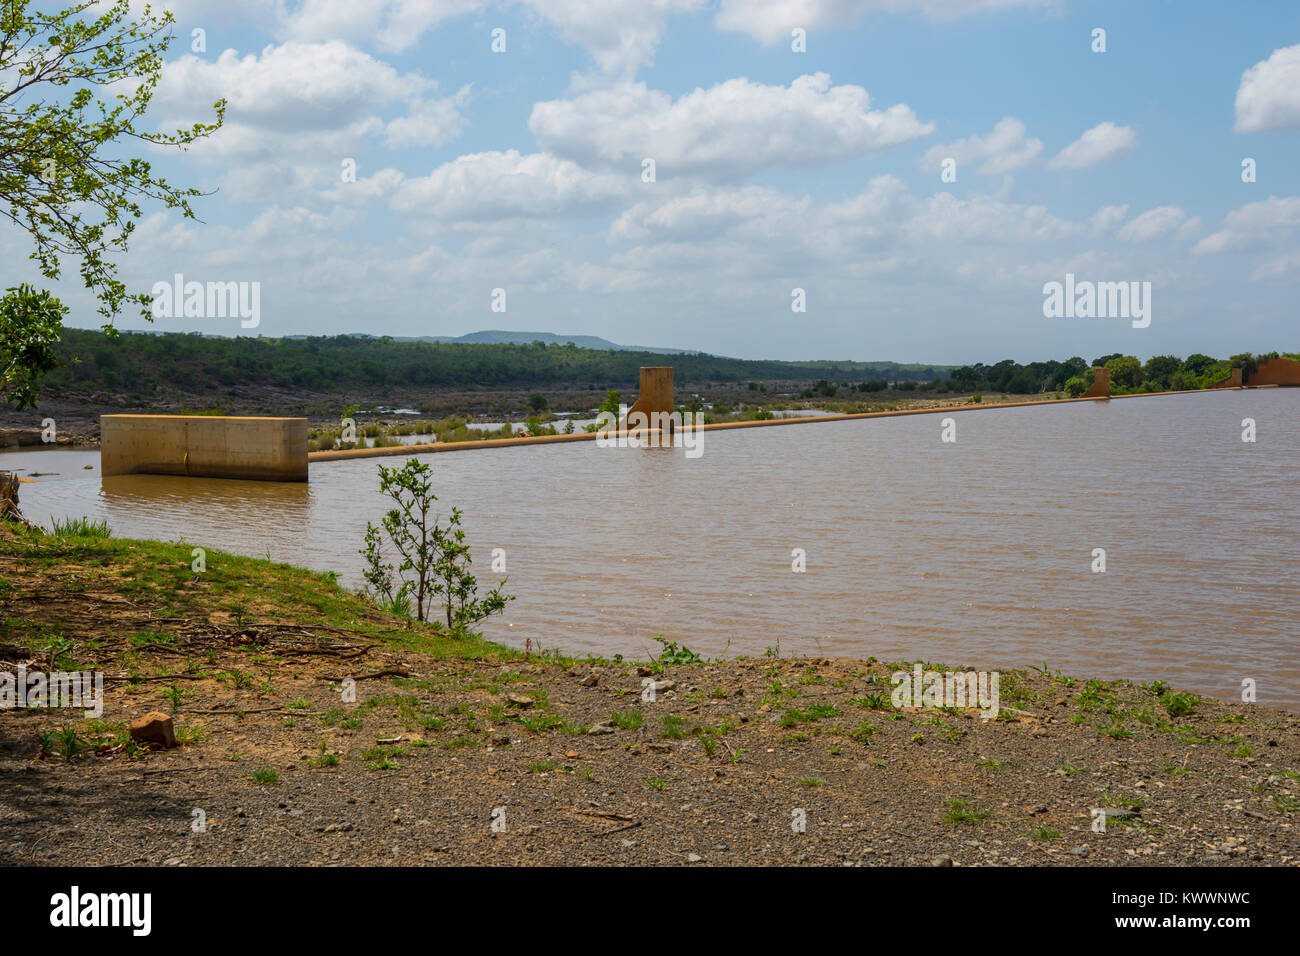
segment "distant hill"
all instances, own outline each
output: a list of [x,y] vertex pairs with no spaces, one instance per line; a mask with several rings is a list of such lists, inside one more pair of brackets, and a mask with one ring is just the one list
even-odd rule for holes
[[[631,351],[660,354],[695,354],[695,350],[691,350],[618,344],[597,336],[585,335],[561,335],[549,332],[509,331],[505,330],[483,330],[456,337],[442,336],[393,336],[393,341],[478,344],[505,344],[526,345],[540,340],[548,345],[564,345],[570,342],[580,348],[607,351]],[[362,333],[357,333],[355,337],[369,337]]]

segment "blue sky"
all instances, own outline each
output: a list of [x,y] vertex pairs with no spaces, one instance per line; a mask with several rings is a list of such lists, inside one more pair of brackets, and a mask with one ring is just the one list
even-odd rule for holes
[[[174,180],[219,190],[199,203],[200,225],[152,209],[123,263],[123,277],[140,292],[180,271],[188,280],[260,282],[263,318],[255,331],[223,318],[157,320],[153,328],[231,334],[457,334],[487,328],[553,331],[756,358],[844,358],[953,363],[1084,355],[1296,350],[1300,246],[1300,7],[1286,3],[1092,2],[1037,0],[513,0],[289,0],[171,0],[177,31],[153,114],[162,125],[194,122],[217,95],[230,98],[226,129],[184,157],[151,156]],[[1122,318],[1045,319],[1043,285],[1073,271],[1080,280],[1152,282],[1152,324],[1139,330]],[[6,279],[34,279],[21,234],[0,232]],[[77,325],[97,326],[94,307],[74,279],[57,285]],[[805,290],[807,312],[791,312],[791,289]],[[791,50],[792,28],[806,29],[806,53]],[[956,182],[940,180],[942,159],[956,159]],[[1256,160],[1257,181],[1242,182],[1242,158]],[[490,311],[495,288],[506,289],[506,312]],[[1092,52],[1094,27],[1106,30],[1106,52]],[[493,29],[505,30],[506,52],[491,52]],[[642,182],[643,158],[656,160],[656,181]],[[356,160],[356,182],[342,182],[341,163]],[[193,29],[203,29],[206,50],[191,52]]]

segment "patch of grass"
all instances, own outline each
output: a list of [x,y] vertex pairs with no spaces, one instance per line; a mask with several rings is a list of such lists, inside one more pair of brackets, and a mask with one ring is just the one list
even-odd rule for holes
[[1300,810],[1300,800],[1290,797],[1282,795],[1276,795],[1272,798],[1272,802],[1275,808],[1284,813],[1293,813]]
[[660,792],[668,790],[673,785],[669,779],[662,777],[651,777],[645,782],[653,789]]
[[306,759],[308,765],[314,768],[319,768],[338,766],[341,760],[337,754],[327,752],[327,740],[323,736],[319,745],[319,751],[317,755]]
[[279,772],[271,768],[264,767],[253,772],[250,776],[254,782],[265,785],[273,785],[278,783],[280,779]]
[[645,717],[643,713],[639,711],[631,711],[627,712],[616,712],[611,715],[611,719],[615,726],[621,729],[635,729],[641,727],[644,723]]
[[1035,841],[1047,841],[1059,839],[1061,835],[1060,831],[1054,828],[1044,825],[1038,827],[1030,833],[1030,838]]
[[562,727],[566,722],[563,717],[553,714],[539,714],[520,719],[519,723],[525,728],[540,735],[551,729]]
[[850,698],[851,702],[863,708],[877,710],[888,710],[893,706],[889,695],[882,693],[875,693],[858,697]]
[[106,521],[82,517],[75,518],[67,517],[63,519],[51,518],[51,536],[65,538],[111,538],[111,529]]
[[787,728],[796,726],[801,723],[808,723],[831,717],[839,716],[842,712],[834,706],[823,704],[812,704],[805,710],[791,708],[786,710],[780,721],[780,725]]
[[683,739],[689,735],[686,726],[686,720],[680,716],[671,714],[664,716],[661,720],[661,737],[672,739]]
[[1189,692],[1167,692],[1161,696],[1160,700],[1169,715],[1174,718],[1181,717],[1191,714],[1199,703],[1199,699],[1196,695]]
[[177,741],[181,743],[195,743],[206,739],[208,735],[205,724],[195,723],[193,724],[177,724],[174,729]]
[[968,800],[953,799],[945,803],[946,812],[943,817],[944,822],[955,825],[961,825],[979,823],[993,815],[994,810],[985,808],[972,808]]
[[809,788],[818,788],[826,785],[827,781],[822,778],[814,776],[805,776],[798,779],[797,783],[801,786]]

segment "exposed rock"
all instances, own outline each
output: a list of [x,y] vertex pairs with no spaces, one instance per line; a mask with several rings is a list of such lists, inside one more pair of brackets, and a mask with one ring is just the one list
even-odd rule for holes
[[171,748],[177,745],[173,721],[171,717],[160,712],[154,711],[142,715],[134,719],[128,727],[131,738],[142,743],[155,745],[165,748]]

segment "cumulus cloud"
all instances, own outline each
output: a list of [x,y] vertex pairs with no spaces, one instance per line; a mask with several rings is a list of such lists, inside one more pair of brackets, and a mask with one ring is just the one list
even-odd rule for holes
[[654,53],[664,33],[669,15],[696,11],[704,6],[705,0],[599,0],[595,3],[584,0],[524,0],[536,13],[553,24],[565,41],[579,45],[589,52],[601,70],[607,73],[630,74],[653,61]]
[[1090,226],[1093,236],[1103,236],[1108,235],[1126,218],[1129,206],[1126,204],[1110,205],[1101,208],[1090,218]]
[[855,85],[833,86],[829,74],[799,76],[788,87],[763,85],[744,78],[731,79],[708,89],[697,89],[674,100],[666,93],[649,89],[642,83],[626,83],[561,100],[536,103],[528,126],[546,150],[587,165],[636,167],[647,157],[655,159],[658,176],[697,175],[719,179],[737,178],[770,167],[806,167],[873,153],[932,133],[934,124],[922,123],[908,106],[898,104],[883,110],[872,109],[868,91]]
[[401,72],[386,62],[336,40],[322,43],[291,41],[243,55],[229,48],[211,60],[189,54],[167,62],[155,101],[162,128],[174,128],[211,117],[211,104],[222,97],[228,101],[225,123],[218,132],[194,145],[190,155],[200,161],[225,163],[225,183],[234,199],[265,202],[277,198],[277,190],[310,188],[338,175],[340,161],[364,148],[368,140],[381,140],[390,148],[443,146],[460,136],[468,121],[464,112],[471,91],[468,86],[449,96],[439,96],[437,82],[416,72]]
[[810,30],[837,27],[852,27],[869,12],[907,13],[920,12],[932,20],[950,20],[978,12],[1008,8],[1054,6],[1058,0],[722,0],[714,23],[721,30],[745,33],[762,44],[769,45],[789,39],[791,29],[798,27]]
[[585,215],[610,207],[611,202],[627,195],[635,179],[587,170],[570,161],[545,154],[524,154],[510,150],[465,154],[432,170],[427,176],[410,178],[393,169],[384,170],[351,184],[340,185],[330,194],[332,198],[384,199],[392,208],[414,216],[427,217],[446,223]]
[[1184,210],[1174,204],[1154,208],[1139,215],[1119,230],[1117,237],[1121,240],[1129,242],[1141,242],[1166,238],[1181,232],[1181,237],[1186,236],[1190,228],[1193,232],[1199,224],[1199,218],[1189,218]]
[[1075,237],[1086,231],[1081,224],[1058,218],[1042,206],[1010,202],[986,195],[958,198],[946,192],[924,197],[911,194],[898,178],[886,175],[873,178],[862,191],[844,200],[815,205],[807,197],[793,197],[767,187],[750,186],[719,189],[698,188],[689,195],[638,203],[623,213],[609,231],[615,241],[695,242],[721,237],[779,240],[822,252],[828,260],[847,255],[855,249],[912,246],[931,252],[947,243],[1008,244],[1040,244]]
[[1293,46],[1275,50],[1267,60],[1258,63],[1244,72],[1235,99],[1235,131],[1240,132],[1254,132],[1279,129],[1300,129],[1300,44]]
[[1079,139],[1067,146],[1048,162],[1048,167],[1055,169],[1076,169],[1089,167],[1112,159],[1135,146],[1137,138],[1136,132],[1132,127],[1119,125],[1106,121],[1086,131]]
[[983,136],[975,135],[949,144],[932,147],[922,156],[921,167],[928,171],[939,172],[945,158],[955,159],[959,170],[965,164],[984,160],[976,171],[983,175],[997,175],[1011,172],[1030,164],[1044,148],[1041,140],[1027,137],[1025,123],[1013,117],[1005,117],[997,123],[991,132]]
[[1247,204],[1225,216],[1221,229],[1201,240],[1192,250],[1195,255],[1212,254],[1251,248],[1269,244],[1286,238],[1296,226],[1300,225],[1300,197],[1270,197],[1264,200]]
[[279,8],[282,34],[294,40],[320,41],[343,37],[388,51],[401,52],[416,44],[425,32],[452,18],[482,10],[485,4],[478,0],[312,0],[303,0],[295,5]]
[[538,19],[552,26],[563,41],[584,47],[604,73],[629,74],[651,63],[672,14],[693,12],[703,7],[705,0],[526,0],[489,2],[482,0],[306,0],[280,9],[280,30],[288,39],[319,40],[342,37],[386,51],[403,52],[416,44],[426,33],[457,17],[523,5]]

